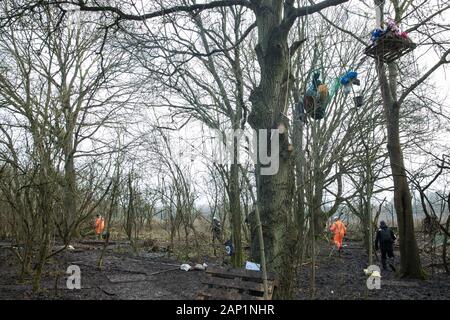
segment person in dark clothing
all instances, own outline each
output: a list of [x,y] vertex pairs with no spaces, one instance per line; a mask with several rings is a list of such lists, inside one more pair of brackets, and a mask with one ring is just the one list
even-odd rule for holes
[[393,271],[395,271],[393,245],[396,239],[394,232],[390,229],[384,221],[380,221],[380,228],[377,232],[375,243],[375,250],[381,249],[381,258],[383,269],[386,270],[387,268],[387,258],[389,258],[389,265]]
[[218,218],[214,217],[213,218],[212,226],[213,240],[213,244],[216,239],[220,241],[221,241],[222,231],[222,227],[220,222]]

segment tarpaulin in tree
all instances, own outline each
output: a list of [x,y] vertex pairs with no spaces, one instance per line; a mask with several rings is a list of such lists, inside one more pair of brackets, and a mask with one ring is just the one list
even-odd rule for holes
[[[314,72],[311,83],[302,99],[298,103],[296,107],[300,116],[300,121],[301,119],[304,123],[306,119],[302,116],[305,112],[315,120],[319,120],[325,117],[327,105],[330,103],[334,96],[342,85],[344,88],[344,93],[349,94],[352,90],[352,85],[360,85],[360,81],[358,78],[358,72],[350,70],[343,75],[334,80],[330,91],[328,86],[321,81],[319,72]],[[358,105],[363,102],[359,103],[362,98],[358,99]]]
[[299,107],[304,109],[308,115],[317,120],[322,119],[325,115],[327,105],[329,101],[329,97],[328,86],[322,83],[320,79],[320,72],[313,73],[313,78],[310,86],[307,90],[302,101],[298,102],[304,105]]

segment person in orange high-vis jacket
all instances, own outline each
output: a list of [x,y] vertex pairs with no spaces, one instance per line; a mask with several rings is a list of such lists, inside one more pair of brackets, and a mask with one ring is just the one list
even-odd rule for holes
[[103,231],[105,227],[105,223],[104,219],[101,215],[97,214],[95,222],[95,231],[97,236],[101,237]]
[[334,243],[338,249],[339,253],[341,253],[342,249],[342,245],[343,239],[346,234],[346,228],[343,222],[336,216],[333,223],[330,227],[330,231],[334,234],[333,239]]

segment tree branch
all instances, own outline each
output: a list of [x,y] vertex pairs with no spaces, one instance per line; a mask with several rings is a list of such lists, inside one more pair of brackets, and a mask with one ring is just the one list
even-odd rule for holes
[[306,16],[320,11],[329,7],[336,6],[347,2],[350,0],[326,0],[319,3],[315,4],[311,1],[312,5],[305,6],[298,8],[290,7],[289,13],[285,17],[280,27],[284,30],[290,30],[295,21],[299,17]]
[[437,63],[428,71],[420,78],[408,88],[405,90],[398,101],[398,104],[401,105],[409,94],[412,92],[420,85],[432,74],[442,65],[449,63],[450,63],[450,61],[447,60],[447,56],[450,55],[450,49],[448,49]]
[[293,56],[303,43],[307,41],[307,40],[305,37],[304,39],[298,40],[294,42],[291,46],[289,50],[291,58]]
[[247,0],[218,0],[207,3],[184,5],[180,5],[158,10],[150,13],[142,14],[133,14],[127,13],[118,8],[113,6],[101,5],[92,6],[86,5],[85,0],[73,0],[71,1],[40,1],[41,5],[50,4],[57,2],[59,4],[66,4],[75,5],[79,7],[81,11],[96,12],[109,12],[117,15],[119,19],[127,20],[140,21],[164,16],[175,13],[188,13],[197,11],[198,12],[210,9],[222,7],[228,7],[237,5],[252,8],[252,4]]
[[422,26],[426,26],[426,23],[433,19],[434,17],[439,15],[443,13],[445,11],[450,9],[450,5],[444,7],[440,10],[435,12],[431,15],[413,27],[410,28],[405,31],[405,32],[410,33],[417,30],[418,29]]
[[359,42],[365,46],[368,46],[368,43],[354,33],[345,29],[340,27],[327,18],[325,15],[319,12],[320,15],[325,21],[338,30],[351,36]]

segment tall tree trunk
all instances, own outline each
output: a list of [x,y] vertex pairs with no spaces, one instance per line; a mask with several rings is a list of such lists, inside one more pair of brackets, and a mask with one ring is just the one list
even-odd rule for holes
[[40,234],[40,244],[37,264],[36,264],[33,282],[33,292],[36,292],[40,290],[40,284],[45,264],[47,260],[47,256],[50,246],[51,227],[52,215],[54,214],[51,193],[53,190],[53,180],[55,173],[51,164],[50,155],[43,138],[44,133],[40,131],[38,127],[32,124],[31,129],[33,136],[33,140],[35,144],[36,154],[40,163],[40,167],[38,173],[38,184],[37,193],[38,197],[37,202],[37,210],[40,220],[41,233]]
[[[397,82],[398,74],[394,63],[389,63],[389,79],[383,62],[376,60],[377,71],[380,84],[387,129],[387,146],[389,155],[391,170],[394,182],[394,203],[397,219],[399,234],[401,262],[400,272],[403,277],[414,278],[424,278],[424,273],[422,268],[417,244],[414,231],[414,223],[413,219],[411,194],[408,185],[400,139],[399,119],[401,106],[397,101]],[[381,26],[383,19],[384,0],[373,0],[377,9],[377,26]],[[400,23],[401,15],[397,2],[393,4],[396,11],[396,22]]]
[[76,188],[76,175],[74,157],[74,136],[75,118],[70,99],[71,89],[67,82],[67,71],[64,66],[62,69],[62,86],[60,98],[61,100],[61,105],[65,120],[65,130],[60,134],[61,138],[60,142],[64,157],[64,181],[62,182],[63,188],[63,201],[64,211],[61,223],[64,227],[62,236],[65,245],[68,245],[76,230],[77,219],[76,200],[77,195]]
[[450,274],[450,270],[447,263],[447,254],[448,238],[448,234],[450,226],[450,192],[447,198],[447,206],[449,213],[449,215],[446,222],[445,227],[446,232],[444,234],[443,244],[442,253],[442,260],[444,268],[447,274]]
[[[50,187],[48,183],[48,174],[50,170],[46,169],[41,169],[40,178],[41,185],[39,188],[39,208],[38,208],[41,218],[41,224],[42,232],[41,230],[40,248],[33,281],[33,292],[38,292],[40,289],[40,285],[43,271],[45,264],[47,260],[47,255],[49,250],[50,244],[50,238],[51,230],[50,225],[51,221],[50,217],[53,209],[51,205]],[[46,162],[45,166],[50,162]]]
[[105,234],[106,232],[106,237],[97,264],[97,268],[102,271],[103,265],[106,250],[109,244],[110,236],[111,225],[113,218],[114,211],[117,210],[118,205],[117,200],[119,190],[120,178],[119,162],[117,162],[115,176],[113,177],[111,194],[110,198],[109,209],[107,215],[105,219],[106,229]]
[[[242,217],[240,199],[241,195],[239,173],[239,146],[236,140],[233,144],[233,158],[235,162],[231,164],[230,171],[230,179],[229,183],[230,187],[230,208],[233,236],[233,240],[235,251],[232,262],[235,267],[241,267],[244,262],[242,242]],[[234,58],[233,68],[236,80],[236,97],[237,103],[236,110],[233,120],[233,130],[245,129],[245,122],[241,123],[245,106],[244,99],[244,83],[240,61],[241,51],[240,47],[236,46],[234,52],[235,60]],[[239,35],[240,20],[235,20],[235,35]]]
[[[286,259],[285,255],[289,255],[289,251],[285,248],[283,240],[288,240],[286,227],[292,224],[291,218],[292,196],[291,180],[294,176],[288,150],[288,120],[283,116],[288,92],[288,62],[289,58],[287,38],[288,30],[283,30],[280,26],[282,15],[282,1],[261,1],[260,6],[255,12],[258,28],[258,43],[255,49],[261,71],[261,76],[259,85],[251,94],[252,109],[248,120],[254,130],[267,129],[268,131],[266,150],[271,150],[272,136],[270,130],[280,127],[286,128],[279,136],[280,151],[278,155],[270,155],[278,159],[278,172],[273,175],[263,175],[259,156],[256,172],[258,201],[260,205],[260,210],[266,257],[269,269],[274,269],[279,273],[280,281],[280,287],[289,289],[292,282],[292,265],[286,265]],[[252,257],[259,257],[258,246],[252,245]],[[283,290],[279,293],[283,297],[288,297],[289,293]],[[260,149],[259,142],[263,138],[258,134],[258,154]],[[255,245],[259,242],[254,240]]]
[[[232,231],[232,239],[234,247],[234,254],[232,258],[232,265],[235,267],[242,267],[243,263],[242,236],[242,226],[240,198],[239,177],[239,167],[238,163],[232,163],[230,170],[230,178],[229,185],[230,190],[229,194],[230,202],[231,227]],[[234,144],[234,148],[237,149],[238,145]],[[237,150],[235,150],[235,155],[237,154]]]
[[371,199],[372,195],[370,175],[370,167],[368,164],[366,168],[367,169],[366,194],[366,203],[365,207],[366,224],[365,228],[367,233],[367,239],[368,245],[367,247],[369,259],[369,265],[373,265],[373,237],[372,216]]
[[69,244],[70,240],[74,235],[76,222],[76,174],[74,162],[73,149],[73,142],[71,137],[64,149],[65,157],[65,167],[64,196],[64,209],[66,213],[66,221],[62,221],[64,222],[66,227],[63,236],[63,240],[65,245]]
[[298,109],[295,107],[294,112],[293,139],[295,164],[296,182],[296,218],[298,245],[297,251],[300,264],[301,266],[305,245],[301,242],[304,238],[305,226],[305,181],[304,177],[305,163],[305,159],[303,151],[303,122],[301,118],[305,116],[300,114]]
[[134,191],[132,173],[133,175],[133,169],[128,175],[128,187],[129,197],[128,206],[126,214],[126,223],[125,227],[127,236],[130,242],[133,252],[137,253],[137,248],[136,243],[137,237],[133,235],[133,231],[136,231],[136,224]]
[[382,96],[387,129],[387,145],[394,184],[394,204],[397,217],[399,235],[401,266],[400,272],[403,277],[414,278],[423,278],[424,276],[420,260],[419,252],[415,236],[412,206],[412,199],[408,184],[404,163],[400,140],[399,118],[400,114],[400,106],[395,99],[396,94],[395,91],[397,76],[391,72],[389,81],[385,67],[382,63],[378,62],[377,67]]

